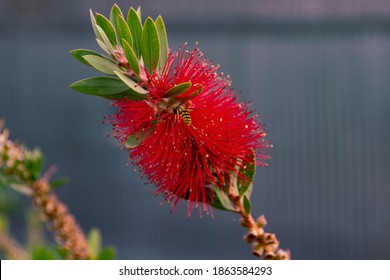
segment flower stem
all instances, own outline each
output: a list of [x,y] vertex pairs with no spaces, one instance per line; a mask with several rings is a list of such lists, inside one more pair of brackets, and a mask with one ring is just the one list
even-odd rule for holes
[[291,258],[290,251],[279,248],[280,243],[277,239],[275,234],[266,232],[264,230],[265,225],[266,227],[267,222],[264,216],[265,215],[261,215],[255,220],[251,214],[246,212],[244,206],[243,201],[233,188],[230,188],[229,195],[230,200],[232,201],[236,208],[237,213],[241,215],[241,225],[246,228],[248,228],[248,233],[244,237],[247,243],[252,246],[252,252],[255,256],[261,258],[262,256],[266,260],[288,260]]

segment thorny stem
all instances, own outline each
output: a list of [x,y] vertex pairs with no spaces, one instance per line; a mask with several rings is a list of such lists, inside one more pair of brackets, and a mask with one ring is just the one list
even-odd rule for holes
[[5,256],[7,259],[20,260],[26,260],[31,258],[28,254],[18,242],[4,232],[0,232],[0,249],[4,252]]
[[252,253],[257,257],[264,257],[265,260],[288,260],[291,258],[290,251],[281,249],[279,247],[280,242],[277,239],[275,234],[266,232],[263,229],[267,223],[264,215],[259,216],[259,217],[256,221],[251,214],[246,213],[242,200],[232,187],[229,191],[229,198],[233,203],[236,208],[237,213],[241,215],[241,225],[248,228],[248,233],[243,237],[249,245],[250,243],[252,247]]

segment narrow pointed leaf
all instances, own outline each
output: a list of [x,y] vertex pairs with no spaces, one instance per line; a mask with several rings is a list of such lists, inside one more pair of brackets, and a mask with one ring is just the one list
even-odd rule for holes
[[117,30],[117,18],[120,16],[124,17],[123,16],[123,14],[119,7],[118,8],[117,4],[114,4],[110,12],[110,22],[113,24],[115,29]]
[[96,228],[92,228],[88,235],[88,244],[92,254],[93,258],[96,258],[98,255],[100,253],[102,240],[100,231]]
[[86,60],[89,64],[97,70],[103,73],[110,75],[115,75],[114,71],[118,72],[122,72],[122,71],[118,65],[112,61],[106,58],[93,55],[84,55],[82,58]]
[[168,42],[166,30],[164,22],[161,16],[159,16],[156,21],[156,26],[158,34],[160,44],[159,55],[159,62],[157,67],[162,71],[166,63],[168,56]]
[[97,42],[100,48],[108,54],[111,54],[110,50],[108,49],[106,44],[104,43],[103,42],[103,41],[97,38],[96,37],[96,42]]
[[216,209],[222,210],[225,211],[231,211],[227,209],[226,209],[222,203],[219,199],[210,188],[206,188],[206,192],[208,197],[209,197],[208,202],[209,200],[209,205]]
[[110,21],[104,16],[98,13],[96,15],[96,21],[97,25],[101,27],[104,32],[107,36],[112,46],[116,46],[116,33],[114,27]]
[[170,89],[165,93],[164,97],[171,97],[176,96],[182,94],[188,90],[192,85],[192,83],[190,82],[185,82],[180,84],[179,84],[175,86]]
[[107,246],[109,247],[106,247],[101,251],[97,257],[97,260],[114,260],[115,258],[115,249],[113,247]]
[[125,39],[132,47],[133,42],[131,33],[129,27],[127,23],[122,16],[118,16],[120,17],[117,17],[117,27],[118,39],[120,43],[122,39]]
[[250,198],[252,193],[253,187],[253,182],[252,182],[247,189],[244,195],[248,197],[249,198]]
[[76,49],[71,51],[70,50],[70,54],[75,58],[82,63],[87,65],[92,66],[92,65],[87,62],[83,57],[85,55],[94,55],[99,57],[103,57],[103,56],[93,51],[86,49]]
[[97,38],[96,39],[96,40],[101,49],[105,51],[107,54],[111,54],[110,50],[109,50],[104,42]]
[[204,88],[205,87],[201,84],[196,84],[194,85],[198,88],[197,92],[199,96],[200,92],[201,94],[202,92]]
[[43,157],[42,152],[37,148],[35,148],[31,151],[25,151],[24,156],[24,167],[32,180],[36,180],[40,177],[40,173],[42,168],[43,161]]
[[[114,54],[114,47],[111,43],[109,39],[103,29],[98,25],[96,25],[96,27],[102,39],[97,39],[99,46],[109,54]],[[98,42],[100,41],[105,45],[103,46]]]
[[223,210],[232,211],[236,211],[234,207],[229,199],[228,194],[222,191],[219,187],[213,186],[213,190],[214,196],[213,195],[214,204],[216,205],[210,204],[213,207]]
[[[115,70],[115,74],[131,89],[135,92],[140,94],[141,96],[145,96],[146,92],[147,93],[149,92],[143,88],[137,84],[137,83],[132,80],[127,76],[120,72],[116,72]],[[145,98],[146,100],[146,97]]]
[[190,100],[197,96],[202,92],[204,87],[203,86],[199,84],[195,84],[195,85],[197,88],[197,90],[189,92],[187,92],[181,96],[180,97],[180,101],[183,103],[187,101],[188,100]]
[[54,180],[50,181],[50,185],[52,188],[56,188],[64,185],[68,183],[69,181],[70,180],[66,177],[62,177],[58,178]]
[[39,246],[38,247],[34,247],[32,250],[31,257],[32,260],[56,260],[56,258],[55,254],[49,247]]
[[122,46],[123,48],[127,59],[130,67],[138,76],[139,74],[139,66],[137,58],[132,48],[128,42],[124,39],[122,39]]
[[[244,195],[250,187],[252,185],[256,170],[256,156],[253,150],[251,150],[251,152],[249,156],[250,160],[249,164],[239,168],[238,173],[239,171],[239,175],[237,179],[237,185],[239,192],[240,196]],[[248,199],[250,196],[249,194]]]
[[214,202],[209,204],[211,205],[210,206],[216,209],[222,210],[225,211],[230,211],[224,207],[220,200],[216,197],[214,197]]
[[139,6],[136,11],[137,14],[142,24],[142,17],[141,10],[141,6]]
[[249,215],[251,211],[251,203],[249,199],[246,195],[244,195],[243,200],[244,210],[247,215]]
[[142,36],[142,56],[146,70],[151,74],[156,69],[159,59],[159,40],[156,26],[152,19],[148,17],[145,22],[143,31]]
[[77,91],[84,93],[96,95],[115,95],[124,92],[128,90],[128,86],[121,81],[121,80],[117,78],[107,77],[93,77],[78,81],[69,86]]
[[126,148],[131,149],[136,147],[142,143],[152,132],[153,131],[153,127],[152,127],[148,129],[143,129],[141,132],[132,134],[129,136],[125,144]]
[[62,247],[58,246],[56,246],[55,251],[57,253],[61,260],[65,260],[68,259],[69,255],[69,251]]
[[108,77],[92,77],[94,78],[89,78],[78,81],[69,86],[76,91],[83,93],[89,94],[109,99],[117,99],[122,100],[127,98],[135,101],[144,99],[145,95],[141,95],[133,91],[124,83],[120,79],[116,78]]
[[125,144],[126,148],[131,149],[136,147],[142,142],[138,134],[131,134],[128,138]]
[[184,95],[183,97],[188,98],[193,98],[197,96],[203,91],[204,87],[204,86],[200,84],[196,84],[193,86],[197,89],[194,90],[194,89],[186,93],[185,97]]
[[143,31],[142,24],[140,18],[137,13],[133,8],[130,8],[127,18],[127,22],[132,35],[133,43],[132,47],[134,51],[138,58],[142,57],[141,56],[141,52],[142,36]]
[[90,16],[91,22],[95,35],[98,39],[102,39],[99,32],[98,31],[96,27],[96,20],[94,15],[91,9],[90,10]]

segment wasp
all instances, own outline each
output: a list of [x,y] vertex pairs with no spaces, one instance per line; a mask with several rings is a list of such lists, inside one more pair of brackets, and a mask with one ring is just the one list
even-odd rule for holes
[[174,108],[173,109],[173,114],[177,115],[175,116],[180,116],[182,117],[184,122],[189,126],[191,125],[192,121],[191,116],[188,110],[184,109],[180,107],[176,107]]
[[193,104],[191,100],[187,100],[186,105],[186,109],[181,106],[181,103],[179,106],[173,107],[172,111],[175,116],[175,121],[178,120],[179,116],[181,116],[185,124],[189,125],[190,127],[192,123],[192,119],[190,114],[189,109],[191,109]]

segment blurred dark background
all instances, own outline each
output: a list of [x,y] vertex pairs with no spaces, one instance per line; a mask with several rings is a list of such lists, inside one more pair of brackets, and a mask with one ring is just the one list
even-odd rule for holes
[[[278,1],[254,0],[242,1],[214,0],[117,1],[118,5],[127,12],[130,5],[142,5],[143,16],[163,14],[171,46],[175,49],[185,42],[192,44],[198,41],[206,56],[220,64],[224,72],[232,76],[234,88],[242,92],[242,100],[251,101],[267,126],[274,147],[269,167],[258,169],[253,197],[253,214],[265,213],[269,223],[266,230],[277,233],[282,248],[291,248],[293,259],[390,259],[390,253],[390,35],[390,2],[377,0],[282,0]],[[251,259],[250,248],[241,240],[245,230],[238,225],[237,216],[215,210],[215,219],[206,216],[201,219],[196,211],[187,219],[185,206],[171,216],[168,205],[160,205],[161,198],[150,196],[154,186],[147,185],[127,162],[127,152],[117,148],[115,142],[106,136],[110,131],[110,126],[102,123],[102,117],[115,112],[107,101],[73,92],[68,85],[79,79],[94,76],[96,72],[73,59],[68,52],[76,48],[98,49],[89,20],[89,9],[108,15],[114,1],[0,0],[0,116],[5,118],[13,138],[17,138],[31,146],[40,146],[46,157],[46,168],[52,163],[59,165],[59,174],[71,177],[70,185],[59,188],[57,193],[69,206],[85,230],[95,226],[101,229],[105,243],[116,246],[119,259]],[[23,228],[16,218],[12,231],[23,241]]]

